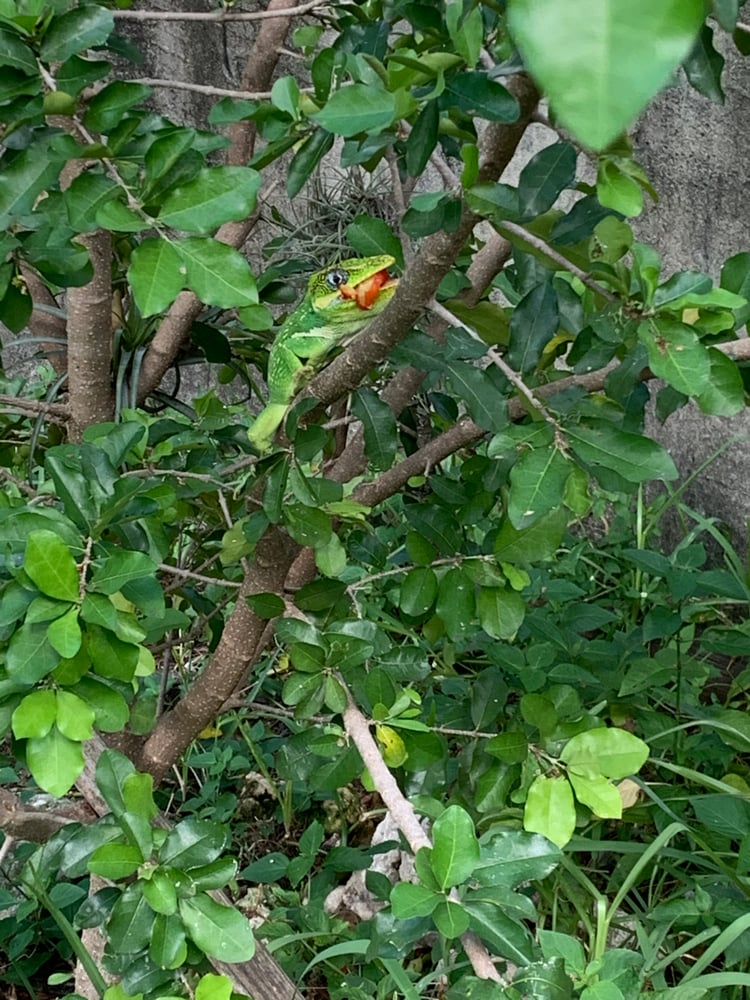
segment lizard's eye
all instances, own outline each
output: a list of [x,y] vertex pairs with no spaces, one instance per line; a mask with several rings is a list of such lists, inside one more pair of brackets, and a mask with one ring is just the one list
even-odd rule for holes
[[347,283],[349,279],[349,274],[345,269],[338,268],[328,272],[325,277],[326,284],[333,290],[334,290]]

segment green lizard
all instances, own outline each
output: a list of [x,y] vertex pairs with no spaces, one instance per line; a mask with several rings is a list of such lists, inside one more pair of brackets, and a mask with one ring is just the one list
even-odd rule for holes
[[398,281],[389,277],[388,269],[394,262],[394,257],[383,255],[359,259],[347,259],[316,273],[310,278],[304,298],[282,325],[271,347],[268,365],[269,400],[248,432],[251,445],[262,454],[270,448],[274,434],[284,420],[287,411],[296,394],[334,348],[366,326],[373,316],[381,312],[394,293]]

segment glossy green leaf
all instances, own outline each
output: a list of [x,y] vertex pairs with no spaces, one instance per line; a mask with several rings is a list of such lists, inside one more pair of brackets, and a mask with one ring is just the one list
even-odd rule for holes
[[159,852],[159,859],[161,863],[185,870],[205,865],[217,859],[227,846],[228,831],[223,825],[210,821],[192,817],[179,822],[169,834]]
[[494,122],[509,124],[515,122],[519,115],[519,106],[512,94],[499,82],[490,78],[486,73],[478,71],[457,72],[446,84],[444,94],[441,99],[441,103],[451,106],[456,105],[470,114]]
[[314,171],[322,159],[334,144],[335,137],[331,131],[320,128],[315,131],[299,145],[291,161],[287,174],[287,194],[290,199],[295,198]]
[[454,394],[464,402],[472,419],[483,428],[495,431],[500,429],[507,421],[505,402],[498,391],[498,387],[492,380],[488,372],[463,361],[455,361],[445,364],[445,371],[448,382]]
[[169,307],[182,289],[185,279],[182,269],[182,258],[174,242],[161,238],[151,238],[142,241],[133,251],[128,272],[128,280],[140,312],[145,317],[155,315]]
[[151,871],[148,878],[149,871],[145,870],[142,874],[140,887],[143,894],[150,906],[156,913],[169,915],[177,912],[177,891],[175,882],[180,880],[182,876],[174,871],[170,872],[162,868],[156,868]]
[[445,896],[423,885],[406,882],[399,882],[393,888],[390,895],[391,908],[395,916],[400,919],[411,919],[415,917],[429,916]]
[[8,66],[21,71],[26,74],[32,76],[37,74],[38,68],[33,50],[14,32],[6,28],[0,27],[0,65]]
[[155,919],[149,947],[149,955],[154,964],[163,969],[176,969],[183,965],[187,956],[187,947],[185,930],[181,918],[176,914],[169,914],[157,913]]
[[542,836],[522,830],[500,830],[482,838],[480,863],[474,868],[473,879],[482,886],[514,889],[525,882],[544,879],[558,866],[562,857],[561,851]]
[[741,296],[746,300],[746,305],[737,308],[735,314],[738,325],[744,325],[750,318],[750,253],[742,252],[732,256],[725,261],[721,270],[721,287]]
[[40,53],[43,60],[47,62],[61,62],[85,49],[103,45],[114,30],[114,19],[111,11],[96,5],[87,5],[72,9],[54,18],[43,37]]
[[47,624],[43,622],[35,624],[25,624],[13,634],[9,642],[6,657],[6,668],[10,676],[21,683],[30,685],[40,680],[55,669],[61,658],[49,642],[47,635]]
[[477,598],[477,612],[481,626],[487,634],[496,639],[508,641],[513,639],[524,620],[526,608],[523,599],[514,591],[506,588],[480,587]]
[[421,176],[437,144],[440,115],[438,102],[433,100],[426,103],[417,117],[405,144],[405,163],[408,174],[413,177]]
[[54,691],[47,689],[32,692],[24,697],[13,713],[12,720],[12,732],[17,739],[26,738],[38,738],[46,736],[54,725],[57,713],[57,704]]
[[593,426],[579,425],[566,431],[572,449],[576,456],[596,471],[597,467],[611,469],[628,482],[637,483],[653,479],[672,481],[678,477],[678,472],[670,455],[663,447],[652,440],[620,429],[603,421]]
[[116,732],[124,728],[129,718],[130,712],[128,704],[123,695],[112,687],[103,681],[91,676],[83,676],[75,685],[72,691],[85,701],[94,711],[96,728],[103,732]]
[[464,906],[470,920],[470,927],[488,946],[494,954],[518,965],[521,969],[528,964],[534,953],[531,936],[523,924],[513,919],[503,911],[502,907],[486,901],[467,899]]
[[618,163],[609,159],[604,159],[600,162],[597,174],[597,198],[602,205],[627,217],[636,217],[642,213],[644,201],[643,189],[631,175]]
[[88,866],[89,871],[111,881],[120,881],[127,878],[138,870],[144,859],[139,849],[131,844],[105,844],[95,850],[90,859]]
[[143,577],[153,577],[156,572],[156,563],[144,553],[135,551],[119,551],[107,556],[94,569],[88,589],[107,595],[111,595],[122,589],[125,584]]
[[558,507],[563,499],[565,484],[571,473],[573,466],[561,451],[554,446],[547,449],[535,449],[524,452],[512,468],[510,474],[510,492],[507,509],[510,522],[518,529],[527,528]]
[[124,805],[127,811],[147,819],[154,819],[158,814],[158,809],[153,798],[153,778],[151,774],[136,772],[125,776],[121,784],[122,797]]
[[568,778],[578,801],[589,808],[595,816],[602,818],[620,819],[622,815],[622,799],[616,786],[602,776],[584,776],[578,774],[570,767],[568,773]]
[[707,347],[701,343],[694,329],[689,325],[661,318],[650,322],[640,323],[638,331],[639,340],[647,347],[650,367],[655,376],[663,379],[679,391],[689,396],[698,396],[708,387],[711,365]]
[[120,752],[110,749],[105,749],[99,756],[96,766],[96,783],[99,790],[113,814],[118,816],[125,812],[126,806],[122,794],[122,785],[125,778],[134,773],[135,768],[132,762]]
[[230,1000],[232,993],[232,983],[226,976],[213,974],[209,973],[201,977],[196,989],[195,1000]]
[[210,238],[191,237],[178,242],[177,248],[186,272],[185,284],[206,304],[226,308],[258,304],[258,295],[256,285],[247,260],[236,250],[226,244]]
[[398,262],[402,262],[403,256],[403,249],[399,240],[392,228],[383,219],[359,213],[346,229],[347,239],[356,252],[362,256],[390,255]]
[[121,123],[124,116],[131,107],[147,99],[152,93],[151,88],[146,85],[117,80],[108,84],[91,98],[88,102],[84,120],[86,127],[100,133],[108,133]]
[[292,538],[300,544],[313,547],[326,544],[332,535],[332,525],[331,518],[323,511],[313,507],[308,507],[302,504],[287,504],[284,510],[285,522]]
[[24,561],[24,569],[42,593],[54,598],[65,601],[77,601],[79,594],[79,578],[76,563],[68,548],[56,533],[42,530],[32,532],[28,538]]
[[206,167],[193,179],[168,194],[161,207],[158,218],[160,222],[176,229],[199,234],[208,234],[227,221],[238,221],[250,215],[254,209],[261,180],[260,174],[251,168],[235,166]]
[[348,559],[346,550],[342,542],[336,534],[332,534],[329,540],[321,545],[315,547],[315,563],[321,574],[335,580],[339,580],[347,565]]
[[68,691],[58,690],[56,695],[57,707],[56,711],[57,719],[57,726],[61,733],[69,739],[82,742],[92,737],[95,715],[93,709],[84,701],[76,695]]
[[29,739],[26,745],[26,762],[34,779],[41,789],[59,798],[63,796],[72,786],[82,771],[84,764],[81,744],[66,737],[54,726],[44,737]]
[[440,580],[436,605],[436,612],[443,623],[448,637],[453,641],[461,639],[475,622],[475,585],[461,568],[451,568]]
[[550,281],[545,281],[528,292],[517,305],[511,317],[509,346],[506,359],[513,369],[521,373],[529,372],[537,365],[546,346],[557,332],[559,324],[558,298]]
[[251,927],[246,917],[239,910],[221,905],[206,895],[201,894],[191,899],[180,900],[179,911],[189,936],[206,954],[227,962],[246,962],[254,955],[255,944]]
[[566,778],[562,777],[552,778],[540,774],[532,783],[528,791],[524,811],[524,830],[540,833],[559,847],[564,847],[573,835],[576,815],[572,790]]
[[346,137],[351,137],[363,132],[379,130],[388,126],[392,123],[396,114],[396,102],[393,94],[384,89],[359,83],[355,83],[341,88],[333,93],[322,110],[312,117],[329,132]]
[[125,681],[131,681],[138,666],[140,654],[140,646],[124,642],[107,629],[101,628],[95,625],[89,625],[84,636],[84,644],[93,666],[94,671],[102,677]]
[[452,900],[442,900],[432,913],[432,918],[439,932],[446,938],[451,939],[459,937],[469,928],[470,919],[469,914],[460,903]]
[[63,200],[71,227],[78,233],[89,232],[99,227],[98,212],[107,204],[122,194],[121,188],[109,177],[87,171],[75,178],[63,194]]
[[411,616],[423,616],[431,610],[437,595],[438,587],[437,579],[434,570],[428,567],[420,567],[410,570],[406,575],[401,586],[399,601],[399,606],[404,613]]
[[68,658],[74,657],[81,650],[82,640],[82,634],[79,622],[79,613],[78,608],[74,607],[67,612],[50,623],[47,629],[47,637],[51,646],[61,657]]
[[526,529],[518,530],[507,520],[503,521],[494,541],[494,553],[498,560],[523,566],[527,566],[537,562],[545,562],[554,558],[561,543],[568,521],[568,513],[561,507]]
[[573,996],[573,983],[570,976],[566,973],[562,959],[557,958],[545,962],[538,961],[521,968],[514,978],[514,988],[518,990],[519,996],[529,1000],[570,1000]]
[[698,404],[704,413],[719,416],[733,416],[744,410],[744,387],[740,373],[736,363],[718,350],[709,347],[710,375],[707,386],[697,397]]
[[459,805],[452,805],[442,812],[434,824],[432,829],[433,847],[431,858],[431,866],[439,885],[444,889],[450,888],[463,882],[469,878],[479,860],[480,852],[473,821],[468,813]]
[[534,155],[524,167],[520,174],[518,186],[519,207],[523,219],[532,219],[546,212],[552,207],[562,191],[574,185],[577,165],[577,154],[575,149],[569,142],[558,142],[544,148]]
[[692,87],[705,97],[717,103],[724,103],[725,96],[722,87],[722,74],[725,62],[724,58],[716,49],[714,45],[714,31],[708,24],[704,24],[701,29],[690,53],[683,63],[685,73]]
[[190,881],[194,889],[203,890],[208,890],[222,888],[234,878],[237,868],[237,861],[230,857],[221,857],[212,863],[189,869],[189,875]]
[[[618,0],[509,0],[508,25],[528,69],[550,99],[551,106],[563,124],[582,142],[594,149],[603,149],[624,130],[663,86],[691,49],[706,12],[702,0],[665,0],[657,5],[648,0],[632,0],[625,6]],[[659,39],[658,48],[652,45],[654,37]]]
[[367,387],[362,387],[352,396],[351,406],[354,416],[361,421],[364,435],[365,451],[370,466],[377,471],[387,470],[393,464],[397,447],[397,429],[396,420],[392,410],[373,390]]
[[122,954],[133,954],[139,952],[148,947],[153,930],[155,915],[144,898],[139,883],[134,883],[126,888],[114,906],[106,927],[112,947]]
[[585,773],[584,768],[596,768],[591,773],[600,774],[607,778],[618,780],[637,773],[649,756],[649,748],[647,744],[626,730],[614,727],[593,729],[576,735],[570,739],[560,755],[560,759],[579,773]]

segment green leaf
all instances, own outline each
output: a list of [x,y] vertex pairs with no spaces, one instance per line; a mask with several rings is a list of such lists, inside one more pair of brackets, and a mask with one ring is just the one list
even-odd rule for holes
[[522,830],[500,830],[482,838],[480,863],[474,870],[472,878],[482,886],[512,889],[526,882],[545,878],[558,866],[563,854],[545,838]]
[[524,813],[524,830],[540,833],[553,843],[562,848],[568,843],[573,834],[575,826],[575,805],[570,785],[565,777],[551,778],[541,775],[535,778],[528,790]]
[[129,718],[130,712],[127,702],[122,694],[103,681],[91,676],[81,677],[72,690],[94,710],[96,727],[103,732],[117,732],[124,728]]
[[[493,954],[512,962],[522,968],[528,964],[534,952],[531,936],[524,926],[504,912],[503,907],[486,901],[468,899],[463,903],[470,920],[470,927],[489,947]],[[529,994],[540,999],[547,994]]]
[[162,238],[151,238],[142,241],[133,251],[128,272],[128,280],[140,312],[145,317],[151,316],[163,311],[169,307],[182,289],[185,279],[182,269],[182,258],[174,243]]
[[455,395],[464,402],[472,419],[482,427],[488,430],[497,431],[507,423],[506,409],[498,390],[489,373],[468,363],[460,361],[453,361],[445,365],[446,377]]
[[140,850],[136,846],[129,844],[105,844],[95,850],[88,863],[88,871],[113,881],[121,881],[136,872],[144,860]]
[[152,578],[156,575],[157,564],[148,556],[144,553],[135,551],[116,551],[102,560],[94,569],[88,588],[103,594],[110,595],[120,591],[125,584],[146,577]]
[[287,177],[287,194],[290,199],[295,198],[322,159],[334,144],[335,137],[331,132],[324,129],[318,129],[299,145],[288,168]]
[[299,504],[287,504],[284,509],[284,519],[290,534],[295,541],[302,545],[314,547],[327,544],[332,536],[332,522],[330,516],[320,509]]
[[442,889],[450,888],[467,880],[471,875],[479,860],[480,852],[471,816],[459,805],[451,805],[434,822],[432,833],[433,843],[431,866],[438,883]]
[[336,534],[332,534],[329,540],[321,545],[315,547],[315,563],[320,573],[332,579],[338,580],[348,564],[348,558],[345,546]]
[[184,870],[205,865],[217,859],[226,847],[228,835],[227,828],[217,822],[191,817],[178,823],[169,834],[159,852],[159,862]]
[[574,466],[557,447],[552,446],[546,449],[537,448],[524,452],[510,471],[510,492],[507,508],[508,518],[516,529],[527,528],[561,505],[564,494],[564,488]]
[[613,160],[604,158],[599,164],[597,175],[597,198],[602,205],[627,217],[637,217],[643,211],[643,189],[627,170],[623,169],[621,165]]
[[577,154],[575,149],[569,142],[559,142],[546,147],[533,156],[524,167],[520,174],[518,187],[519,205],[522,219],[532,219],[548,211],[554,204],[560,194],[567,188],[572,187],[575,181],[577,162]]
[[63,201],[71,227],[77,232],[81,233],[94,230],[99,226],[98,213],[106,204],[121,195],[121,189],[111,178],[87,171],[75,178],[70,185],[63,193]]
[[736,362],[714,348],[709,348],[709,356],[711,367],[708,385],[697,397],[697,401],[702,411],[707,414],[721,416],[732,416],[741,412],[744,408],[744,385]]
[[701,343],[695,331],[691,326],[662,318],[649,322],[640,323],[638,330],[638,338],[647,348],[650,367],[655,376],[663,379],[679,391],[689,396],[698,396],[704,392],[709,384],[711,365],[707,347]]
[[568,778],[578,801],[589,808],[595,816],[602,818],[620,819],[622,815],[622,799],[616,786],[602,776],[585,776],[577,774],[573,769],[568,769]]
[[362,422],[366,456],[371,467],[376,471],[382,471],[392,467],[397,447],[397,430],[396,419],[391,409],[378,395],[375,391],[367,387],[362,387],[352,396],[351,406],[354,416]]
[[56,695],[57,705],[57,726],[61,733],[69,739],[80,742],[92,738],[95,713],[89,705],[75,694],[64,690],[58,690]]
[[53,19],[43,38],[40,51],[42,59],[46,62],[62,62],[71,56],[88,48],[103,45],[114,30],[114,19],[111,11],[96,5],[88,5],[75,8]]
[[82,642],[82,634],[79,622],[79,611],[78,607],[73,607],[66,613],[50,623],[47,629],[47,637],[54,650],[64,658],[70,658],[75,656],[81,648]]
[[201,234],[210,233],[225,222],[243,220],[253,212],[261,180],[260,174],[251,168],[236,166],[206,167],[193,179],[172,191],[166,196],[159,213],[158,220],[162,223],[180,230]]
[[460,640],[475,622],[475,590],[473,582],[461,568],[451,568],[442,578],[439,585],[436,607],[436,612],[445,626],[446,633],[452,641]]
[[333,93],[321,111],[311,117],[329,132],[346,137],[351,137],[363,132],[378,131],[391,125],[396,115],[396,103],[394,95],[388,91],[375,86],[356,83],[341,88]]
[[197,986],[195,996],[195,1000],[230,1000],[232,993],[232,983],[226,976],[222,975],[209,974],[202,976]]
[[120,124],[126,113],[131,107],[147,99],[152,93],[151,88],[146,85],[117,80],[107,85],[89,100],[84,118],[84,125],[95,132],[108,133]]
[[501,561],[524,566],[553,559],[556,555],[568,524],[568,513],[564,508],[560,507],[530,527],[522,530],[516,529],[507,519],[502,523],[494,542],[494,555]]
[[365,257],[370,256],[387,255],[391,256],[399,263],[403,263],[403,250],[400,241],[388,224],[382,219],[364,214],[359,214],[346,228],[347,239],[358,255]]
[[42,622],[35,624],[25,624],[12,635],[8,645],[5,664],[8,674],[17,681],[27,685],[34,684],[53,671],[61,658],[47,639],[47,624]]
[[406,920],[430,915],[438,904],[444,899],[443,895],[423,885],[406,882],[399,882],[393,888],[390,895],[390,901],[393,914],[399,919]]
[[405,145],[405,156],[404,160],[408,174],[413,177],[421,176],[437,144],[440,115],[439,105],[435,99],[426,103],[417,117]]
[[467,71],[458,73],[446,82],[445,91],[439,102],[447,106],[456,105],[469,114],[491,121],[506,124],[516,122],[520,113],[517,101],[505,87],[495,80],[491,80],[486,73],[478,71]]
[[41,789],[59,798],[66,794],[82,771],[84,766],[82,750],[80,742],[69,740],[54,726],[44,737],[29,739],[26,745],[26,762],[34,779]]
[[32,532],[28,538],[24,561],[24,570],[43,594],[65,601],[76,601],[79,596],[79,578],[76,563],[68,548],[55,532],[42,530]]
[[234,248],[211,238],[192,237],[180,241],[177,247],[187,272],[186,284],[204,304],[228,308],[258,304],[258,295],[256,285],[247,260]]
[[153,798],[153,778],[151,774],[138,772],[127,775],[123,780],[121,787],[123,802],[127,811],[146,819],[154,819],[158,814],[158,809]]
[[469,913],[458,902],[451,900],[442,900],[431,914],[438,931],[445,937],[451,939],[459,937],[469,928],[470,920]]
[[254,955],[255,945],[251,927],[246,917],[239,911],[231,907],[222,906],[206,895],[201,894],[191,899],[180,900],[179,910],[186,929],[193,942],[207,954],[226,962],[246,962]]
[[55,722],[57,711],[57,704],[54,692],[48,688],[27,694],[14,711],[12,717],[12,732],[17,739],[26,738],[40,738],[46,736],[52,728]]
[[147,877],[148,871],[143,872],[141,883],[141,891],[151,907],[156,913],[168,915],[176,913],[178,904],[177,890],[175,884],[182,877],[175,871],[168,871],[161,868],[151,869],[150,878]]
[[705,97],[717,103],[723,104],[725,97],[722,87],[721,79],[725,61],[722,55],[715,48],[713,42],[714,34],[713,30],[708,24],[704,24],[689,55],[683,62],[683,67],[691,86]]
[[399,601],[399,606],[404,613],[411,616],[423,616],[431,610],[437,595],[438,587],[435,571],[428,567],[418,567],[409,571],[406,575],[401,586]]
[[662,446],[648,438],[627,432],[603,421],[591,426],[579,425],[566,431],[572,450],[580,460],[594,468],[611,469],[628,482],[639,483],[654,479],[672,481],[678,477],[678,472],[671,457]]
[[[594,149],[603,149],[627,128],[689,53],[706,14],[703,0],[665,0],[657,5],[650,0],[631,0],[626,5],[617,0],[508,0],[508,26],[528,69],[550,99],[550,104],[562,123],[582,142]],[[660,45],[652,45],[656,37]]]
[[522,298],[513,312],[510,323],[510,337],[506,359],[513,369],[522,373],[531,371],[538,363],[546,346],[557,332],[559,324],[559,313],[557,296],[551,281],[547,280],[533,288]]
[[141,646],[121,641],[113,632],[92,624],[87,627],[84,637],[84,646],[91,660],[94,671],[102,677],[129,682],[133,679],[139,662]]
[[549,961],[541,962],[535,962],[519,970],[513,981],[514,989],[518,990],[518,995],[526,1000],[570,1000],[573,996],[573,983],[565,970],[561,959],[556,958]]
[[750,318],[750,252],[741,252],[727,259],[721,269],[721,287],[741,296],[746,300],[746,304],[736,309],[735,314],[737,325],[742,327]]
[[0,27],[0,65],[11,67],[31,76],[37,75],[38,70],[36,59],[33,51],[16,33],[4,28]]
[[177,914],[169,914],[157,913],[149,946],[149,955],[154,964],[163,969],[176,969],[183,965],[187,956],[187,947],[185,931],[182,921]]
[[116,817],[121,815],[127,810],[122,794],[122,784],[127,777],[135,772],[135,768],[132,762],[123,754],[115,750],[107,749],[100,754],[96,764],[96,783],[99,791],[112,812]]
[[111,946],[119,952],[125,954],[134,954],[148,947],[154,925],[155,915],[143,896],[140,883],[136,882],[126,888],[120,897],[115,903],[106,927]]
[[607,778],[618,780],[637,773],[649,756],[649,746],[637,737],[623,729],[612,727],[594,729],[578,734],[570,739],[560,755],[560,759],[579,774],[586,773],[585,768],[596,768],[588,773],[600,774]]
[[480,587],[477,599],[477,611],[480,623],[485,632],[493,638],[506,641],[510,641],[514,639],[525,617],[525,605],[523,600],[517,593],[510,589],[489,587]]

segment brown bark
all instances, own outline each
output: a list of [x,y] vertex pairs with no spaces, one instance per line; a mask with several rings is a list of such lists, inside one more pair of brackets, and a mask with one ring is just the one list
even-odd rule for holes
[[49,361],[58,375],[64,374],[67,367],[66,323],[63,317],[39,308],[41,306],[57,309],[58,305],[54,296],[34,271],[26,265],[21,264],[20,269],[34,307],[27,326],[34,337],[50,338],[48,342],[43,338],[38,348]]

